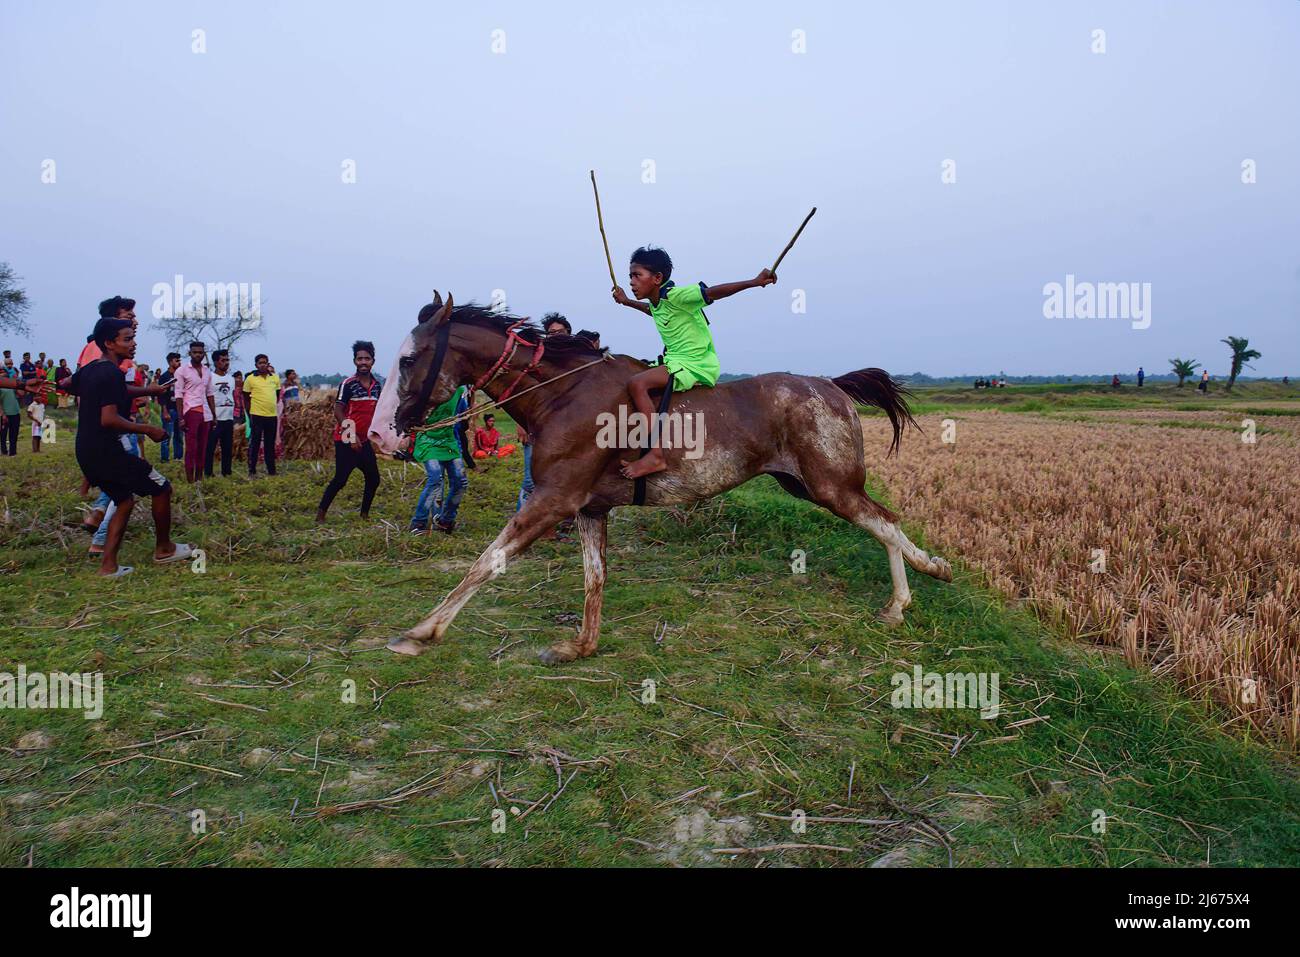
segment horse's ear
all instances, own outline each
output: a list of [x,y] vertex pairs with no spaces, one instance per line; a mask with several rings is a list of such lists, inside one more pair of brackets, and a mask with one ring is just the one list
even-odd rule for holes
[[442,312],[444,304],[440,295],[435,289],[433,301],[421,309],[417,321],[419,325],[423,325],[431,319],[435,319],[434,325],[436,326],[441,319]]
[[449,290],[447,299],[445,303],[433,319],[433,325],[435,328],[445,323],[449,320],[453,306],[453,296]]

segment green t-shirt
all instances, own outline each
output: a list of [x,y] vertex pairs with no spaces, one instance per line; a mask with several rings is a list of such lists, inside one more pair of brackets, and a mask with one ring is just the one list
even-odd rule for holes
[[[412,455],[414,460],[421,463],[431,460],[448,461],[461,457],[461,449],[457,429],[463,426],[457,425],[421,432],[417,434]],[[460,411],[464,411],[462,403],[466,388],[462,385],[448,400],[432,410],[426,420],[425,424],[431,424],[456,415]]]
[[17,415],[21,412],[15,389],[0,389],[0,407],[5,415]]
[[720,365],[703,309],[707,303],[703,283],[678,286],[670,282],[662,286],[658,304],[651,306],[651,314],[664,344],[664,365],[682,380],[679,387],[688,388],[695,384],[714,385],[720,373]]

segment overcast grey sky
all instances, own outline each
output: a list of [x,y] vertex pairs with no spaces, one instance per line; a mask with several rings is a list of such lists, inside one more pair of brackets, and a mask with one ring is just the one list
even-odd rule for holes
[[[1264,354],[1255,375],[1300,374],[1300,1],[1058,2],[541,4],[154,2],[107,3],[6,0],[0,6],[0,253],[26,281],[35,336],[2,344],[74,359],[104,296],[133,295],[146,317],[155,282],[260,282],[267,333],[240,350],[307,373],[348,370],[352,338],[374,338],[382,368],[434,287],[486,302],[497,288],[522,315],[559,309],[617,351],[650,357],[660,350],[650,319],[612,304],[586,170],[596,167],[617,272],[638,243],[657,242],[673,255],[679,281],[747,279],[774,258],[811,205],[819,210],[771,288],[746,292],[709,310],[723,371],[835,373],[871,365],[936,374],[1168,371],[1169,356],[1192,357],[1225,374],[1224,335],[1244,335]],[[1151,283],[1149,328],[1121,319],[1045,319],[1044,284],[1075,281]],[[162,336],[145,330],[141,361],[161,358]],[[355,161],[356,183],[343,183],[344,161]],[[791,311],[796,289],[806,297],[806,313]],[[1256,182],[1243,183],[1244,161],[1253,160]],[[207,52],[192,52],[199,29]],[[51,158],[56,181],[41,181]]]

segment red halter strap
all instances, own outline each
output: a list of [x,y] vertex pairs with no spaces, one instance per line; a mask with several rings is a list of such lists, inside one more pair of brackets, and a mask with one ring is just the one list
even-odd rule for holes
[[531,361],[515,378],[496,401],[500,404],[505,402],[524,377],[537,369],[544,353],[544,344],[540,337],[535,345],[519,335],[516,330],[529,320],[525,318],[511,325],[507,331],[507,338],[501,354],[493,366],[480,377],[469,391],[469,398],[471,402],[474,393],[491,382],[507,368],[519,345],[534,345],[534,353]]

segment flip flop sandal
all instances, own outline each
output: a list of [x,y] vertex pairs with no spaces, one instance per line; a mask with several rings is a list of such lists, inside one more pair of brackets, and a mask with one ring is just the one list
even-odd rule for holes
[[191,546],[187,544],[177,543],[175,551],[170,555],[164,558],[154,558],[155,564],[166,564],[180,562],[189,560],[193,554],[193,550]]
[[119,566],[115,572],[109,575],[101,576],[102,577],[108,579],[122,578],[134,572],[134,566]]

